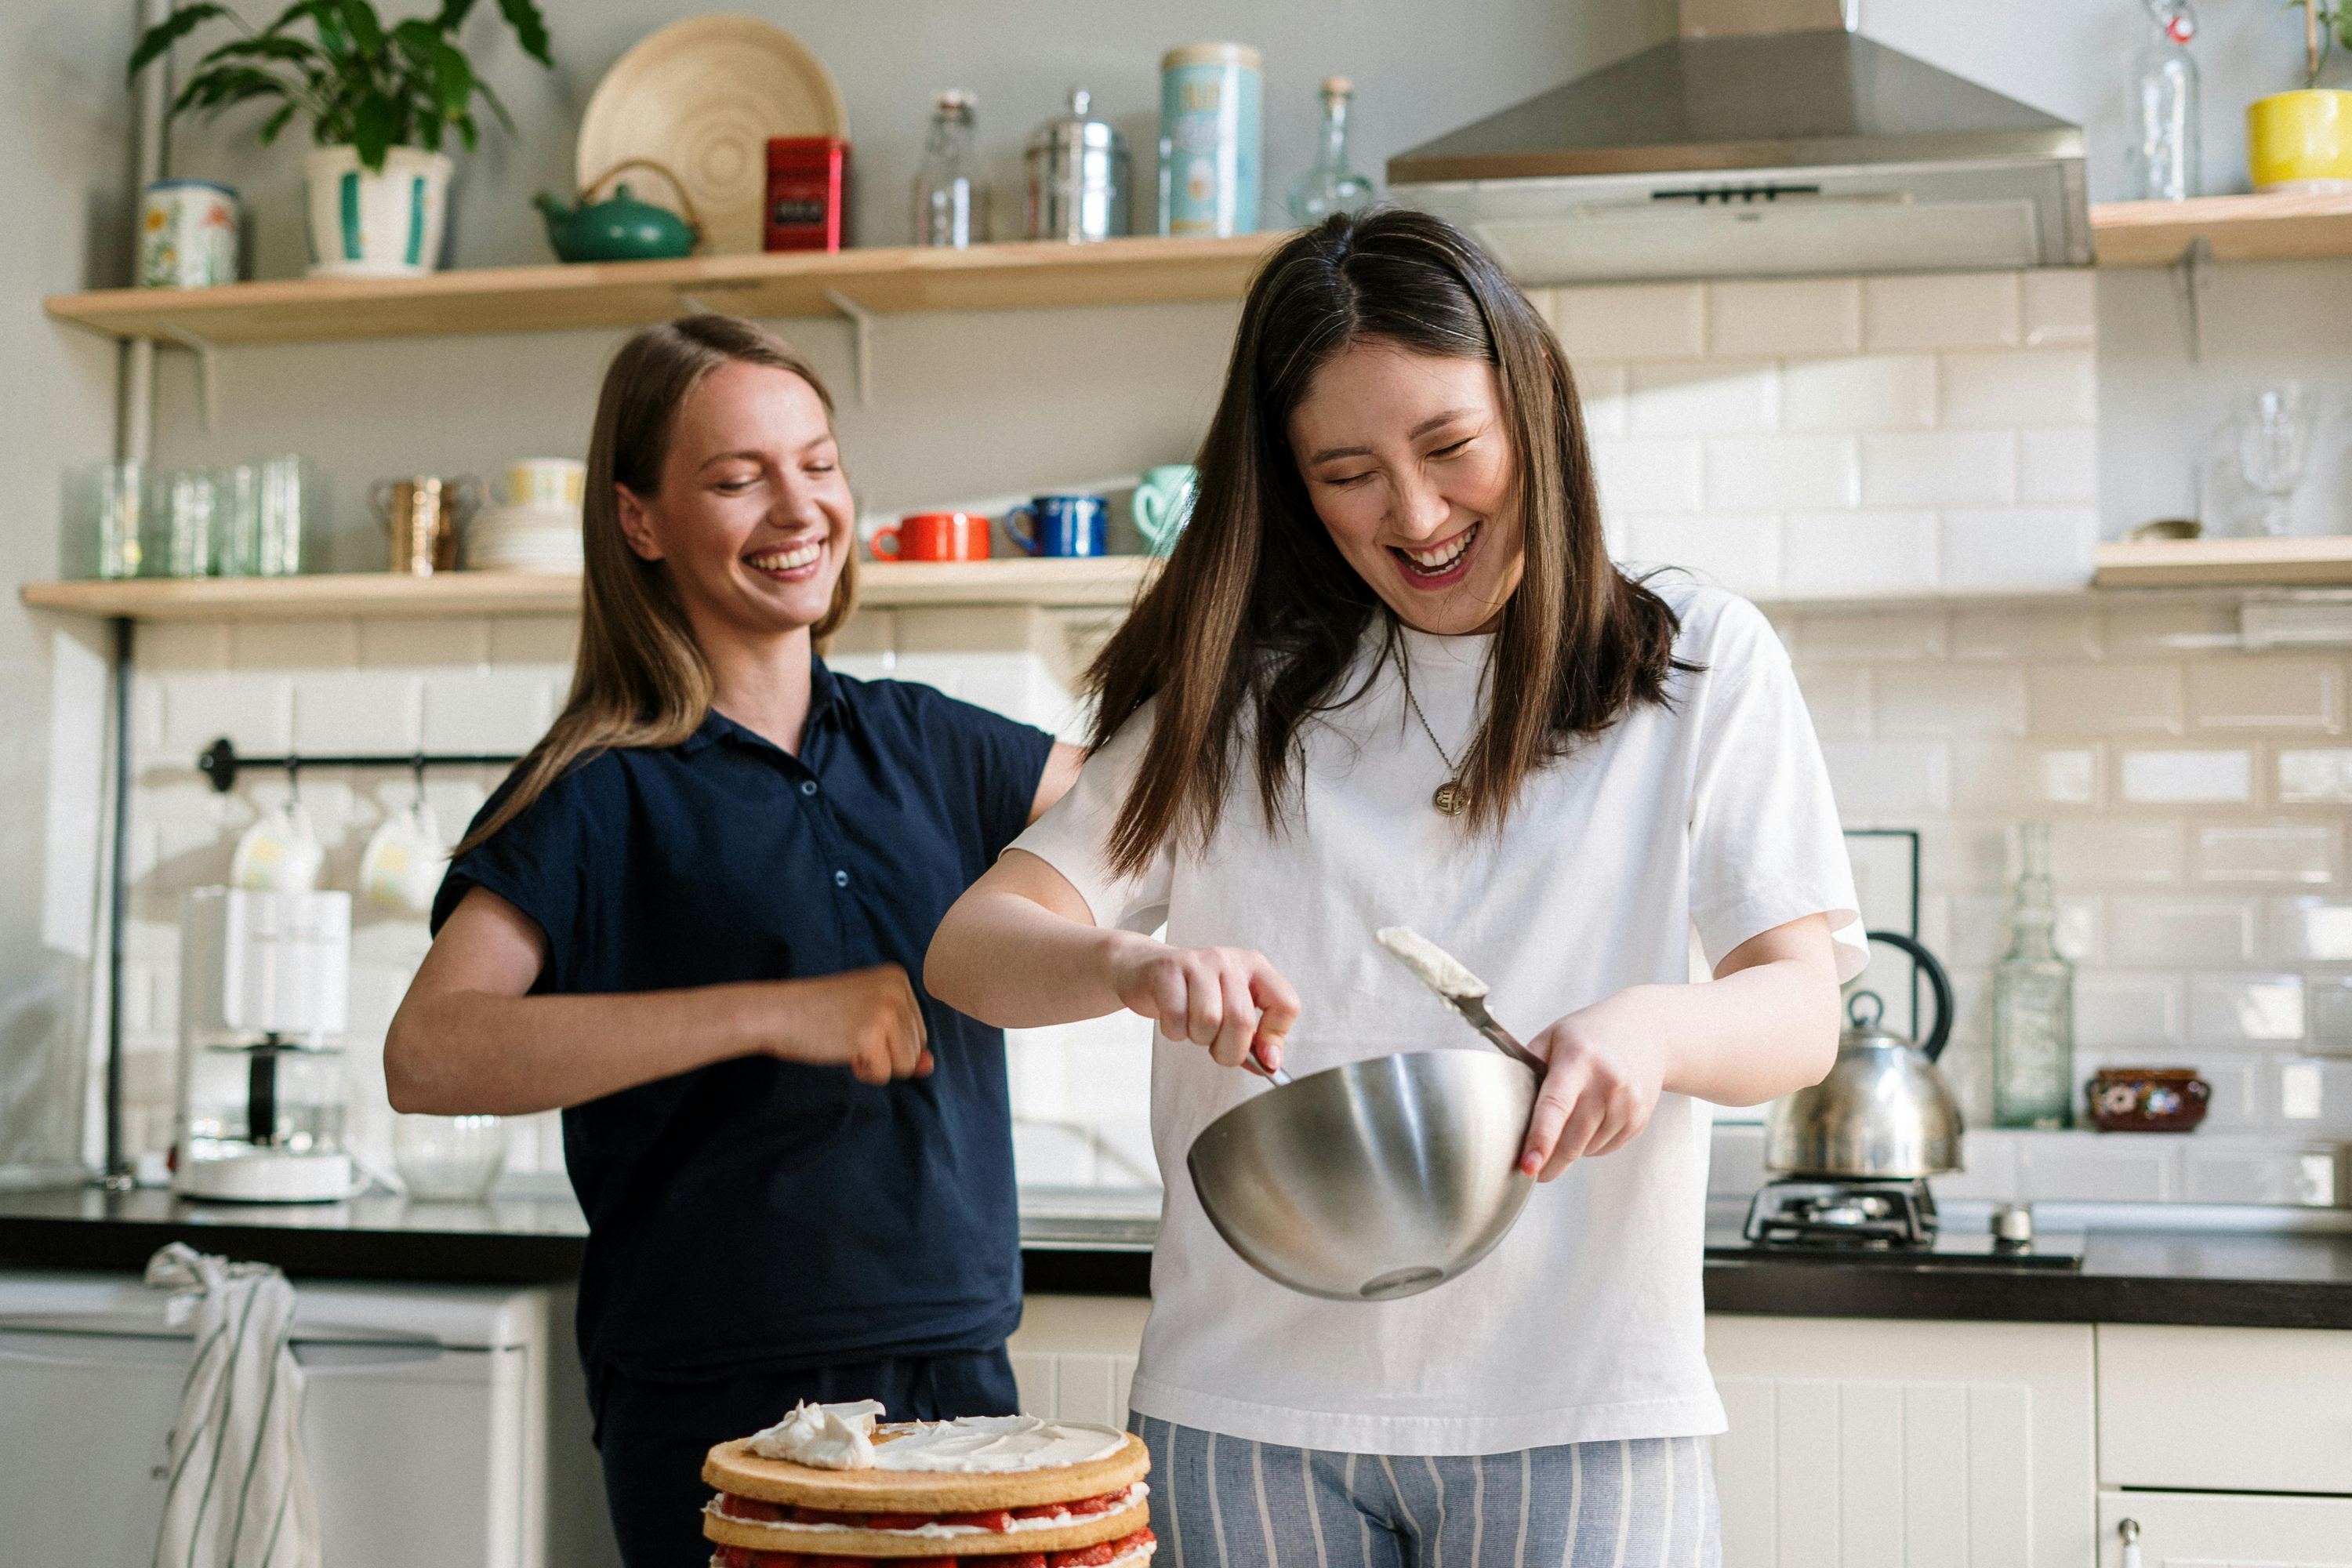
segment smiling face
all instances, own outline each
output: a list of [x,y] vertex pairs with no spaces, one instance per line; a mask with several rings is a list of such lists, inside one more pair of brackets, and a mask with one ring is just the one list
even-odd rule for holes
[[1494,369],[1481,360],[1425,355],[1374,340],[1348,348],[1319,368],[1289,420],[1288,441],[1316,512],[1351,566],[1409,626],[1441,636],[1493,629],[1524,568],[1522,528],[1510,499],[1514,463]]
[[824,618],[855,541],[854,505],[825,405],[804,379],[781,369],[731,360],[704,377],[680,405],[673,423],[657,495],[641,496],[617,486],[619,522],[632,550],[642,558],[667,562],[697,636],[774,637],[804,629]]

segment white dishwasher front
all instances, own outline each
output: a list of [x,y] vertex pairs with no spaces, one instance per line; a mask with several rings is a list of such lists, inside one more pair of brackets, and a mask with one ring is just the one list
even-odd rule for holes
[[[318,1499],[326,1561],[336,1568],[478,1563],[486,1568],[544,1568],[544,1456],[549,1297],[543,1289],[298,1282],[294,1350],[307,1374],[303,1442]],[[144,1568],[152,1562],[163,1504],[166,1442],[190,1360],[190,1331],[165,1323],[166,1294],[122,1275],[0,1272],[0,1556],[14,1561]]]

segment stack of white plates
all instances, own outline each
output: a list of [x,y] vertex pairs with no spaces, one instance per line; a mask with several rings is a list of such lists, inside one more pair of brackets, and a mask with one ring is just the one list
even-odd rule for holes
[[578,574],[583,570],[582,514],[578,508],[519,505],[487,507],[473,521],[466,535],[467,564],[469,569],[551,574]]

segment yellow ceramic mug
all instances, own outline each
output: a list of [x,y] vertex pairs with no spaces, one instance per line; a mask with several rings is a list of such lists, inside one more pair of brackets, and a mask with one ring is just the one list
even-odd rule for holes
[[2256,100],[2247,109],[2247,139],[2252,184],[2257,192],[2323,194],[2352,191],[2352,92],[2329,89],[2307,89],[2277,94]]

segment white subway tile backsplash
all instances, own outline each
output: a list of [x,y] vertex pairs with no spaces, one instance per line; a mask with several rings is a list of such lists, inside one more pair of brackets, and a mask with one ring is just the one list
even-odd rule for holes
[[2265,884],[2278,886],[2325,887],[2335,883],[2340,858],[2339,829],[2334,823],[2269,823],[2262,824],[2205,824],[2195,832],[2193,879],[2206,884]]
[[1883,277],[1864,279],[1864,343],[1872,350],[2014,347],[2021,339],[2019,276],[2012,273],[1972,273],[1953,275]]
[[[488,622],[489,643],[487,659],[492,663],[558,664],[568,668],[574,664],[578,640],[578,621],[572,616],[508,616]],[[853,621],[863,621],[877,616],[887,620],[889,611],[860,611]]]
[[141,626],[135,642],[135,664],[142,676],[172,671],[201,672],[226,669],[230,666],[230,627],[228,622],[166,622]]
[[2199,661],[2189,669],[2189,710],[2193,728],[2207,731],[2272,729],[2333,734],[2343,731],[2343,667],[2335,660],[2222,657]]
[[2332,1054],[2352,1053],[2352,979],[2343,978],[2307,979],[2306,989],[2312,1048],[2317,1052]]
[[1702,447],[1697,440],[1664,438],[1594,439],[1590,446],[1604,512],[1612,517],[1631,513],[1697,511],[1702,506]]
[[2186,835],[2184,824],[2175,821],[2140,821],[2126,818],[2053,819],[2051,835],[2053,874],[2058,886],[2074,888],[2174,886],[2186,879]]
[[2025,728],[2025,689],[2022,670],[2000,667],[1945,664],[1893,666],[1876,673],[1874,733],[1884,736],[1961,736],[2022,735]]
[[1804,658],[1814,660],[1882,662],[1942,658],[1948,644],[1942,617],[1930,608],[1922,607],[1905,613],[1858,611],[1813,612],[1796,618],[1796,644]]
[[2139,1134],[2124,1137],[2089,1132],[2042,1134],[2019,1139],[2019,1197],[2027,1201],[2067,1199],[2081,1201],[2142,1202],[2179,1201],[2182,1185],[2181,1159],[2189,1135]]
[[2281,1127],[2302,1135],[2352,1133],[2352,1060],[2289,1057],[2276,1059],[2273,1064],[2273,1115]]
[[2087,968],[2077,970],[2074,984],[2074,1038],[2079,1048],[2105,1052],[2119,1062],[2117,1053],[2145,1052],[2182,1044],[2186,1037],[2186,981],[2181,975]]
[[1956,611],[1950,618],[1950,657],[1958,659],[2018,662],[2074,662],[2099,657],[2102,647],[2096,617],[2059,605],[2028,609],[2006,607],[1968,608]]
[[2111,964],[2153,968],[2177,968],[2252,962],[2254,952],[2256,906],[2252,900],[2189,900],[2116,896],[2106,900],[2106,935],[2108,958]]
[[2119,759],[2119,796],[2125,802],[2142,805],[2251,804],[2252,797],[2252,752],[2238,749],[2132,750],[2122,751]]
[[1593,360],[1574,362],[1571,371],[1589,437],[1612,437],[1624,436],[1626,422],[1626,368],[1622,363]]
[[2094,502],[2098,493],[2096,428],[2086,426],[2078,428],[2029,428],[2019,431],[2018,500],[2030,504]]
[[2015,438],[2011,431],[1934,431],[1864,433],[1861,439],[1861,500],[1866,506],[1987,507],[2006,505],[2016,500]]
[[2031,352],[1947,353],[1939,357],[1938,424],[1948,427],[2010,427],[2024,426],[2091,426],[2097,419],[2095,362],[2088,349],[2056,349]]
[[2194,974],[2189,984],[2189,1031],[2192,1043],[2213,1045],[2299,1044],[2305,1035],[2303,977],[2294,974]]
[[1654,363],[1632,364],[1628,373],[1628,430],[1634,435],[1701,435],[1769,432],[1777,423],[1777,374],[1769,362],[1714,361],[1695,363]]
[[2046,736],[2129,734],[2180,734],[2183,727],[2182,673],[2178,666],[2042,664],[2029,670],[2029,708],[2032,731]]
[[2020,274],[2025,345],[2035,347],[2091,343],[2095,338],[2095,271],[2088,268],[2035,269]]
[[1924,354],[1875,354],[1827,359],[1795,359],[1784,363],[1781,370],[1781,416],[1784,428],[1801,431],[1868,431],[1925,429],[1937,422],[1937,378],[1934,356]]
[[1992,742],[1969,742],[1954,746],[1955,798],[1969,809],[2020,813],[2050,806],[2095,807],[2100,802],[2100,752],[2095,746],[2056,747]]
[[1782,588],[1793,595],[1861,595],[1930,589],[1937,580],[1937,521],[1934,512],[1871,510],[1819,512],[1792,511],[1782,520]]
[[300,675],[293,680],[293,751],[310,753],[407,753],[419,748],[420,680],[415,674],[394,671],[353,671],[349,673]]
[[2110,658],[2161,658],[2226,651],[2234,653],[2240,646],[2237,607],[2217,599],[2170,599],[2155,596],[2133,596],[2108,606],[2105,616],[2106,650]]
[[537,742],[551,721],[560,694],[551,676],[527,668],[425,675],[422,681],[422,744],[429,751],[520,753]]
[[1949,753],[1947,746],[1933,742],[1843,741],[1823,742],[1822,750],[1841,811],[1850,826],[1947,811],[1950,803]]
[[2284,897],[2272,899],[2269,904],[2267,957],[2278,963],[2352,963],[2352,901],[2317,897]]
[[1864,738],[1870,734],[1872,672],[1867,667],[1801,663],[1794,667],[1801,694],[1817,736],[1823,738]]
[[453,617],[449,618],[370,620],[357,623],[357,662],[367,667],[478,667],[490,662],[490,623],[481,619]]
[[1718,355],[1752,356],[1849,353],[1860,346],[1860,283],[1854,279],[1723,280],[1706,285],[1708,352]]
[[228,673],[225,674],[175,673],[159,677],[163,715],[161,746],[166,765],[193,768],[196,755],[218,738],[227,737],[239,751],[249,754],[282,754],[289,749],[292,727],[292,682],[283,674]]
[[1705,443],[1705,505],[1718,511],[1779,510],[1795,508],[1852,507],[1857,501],[1857,451],[1852,436],[1779,436],[1717,437]]
[[250,670],[294,670],[347,668],[358,663],[358,623],[345,620],[248,620],[231,622],[231,663],[236,668]]
[[1948,510],[1943,511],[1939,547],[1941,582],[1949,589],[2076,587],[2090,582],[2097,524],[2094,510],[2080,509]]
[[1778,518],[1768,515],[1635,516],[1626,520],[1629,555],[1637,562],[1675,565],[1688,571],[1700,579],[1742,594],[1769,593],[1780,586],[1780,530]]
[[1704,288],[1696,282],[1645,285],[1565,288],[1550,290],[1551,321],[1572,362],[1585,359],[1626,360],[1696,357],[1706,353]]
[[2211,1147],[2193,1142],[2185,1152],[2183,1200],[2189,1203],[2293,1205],[2302,1206],[2334,1206],[2343,1184],[2340,1179],[2341,1152],[2332,1145],[2315,1144],[2290,1147]]
[[2352,804],[2352,748],[2284,749],[2278,753],[2276,773],[2279,804],[2284,805],[2318,805]]

